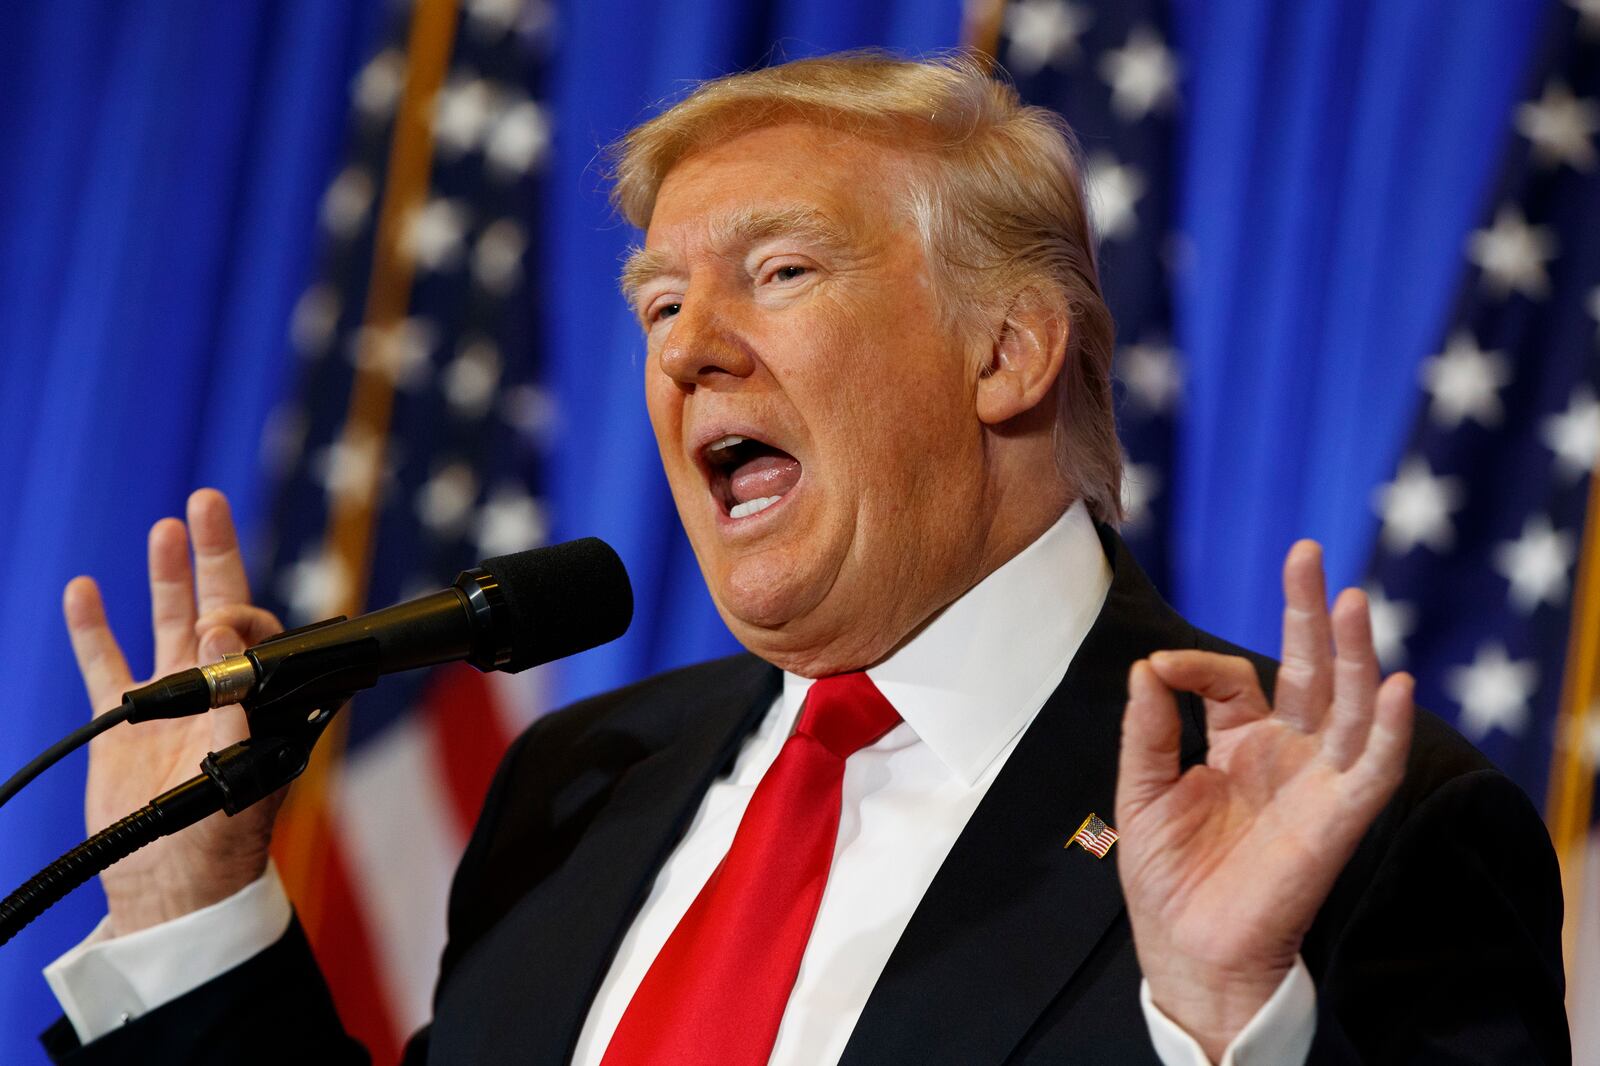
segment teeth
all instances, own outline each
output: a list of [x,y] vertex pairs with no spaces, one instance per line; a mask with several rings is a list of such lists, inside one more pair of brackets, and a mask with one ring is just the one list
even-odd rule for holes
[[775,495],[767,497],[759,498],[734,505],[729,512],[731,518],[738,519],[743,518],[760,512],[778,501],[782,496]]
[[709,452],[716,452],[742,443],[747,439],[743,437],[735,435],[730,435],[713,442],[708,449]]

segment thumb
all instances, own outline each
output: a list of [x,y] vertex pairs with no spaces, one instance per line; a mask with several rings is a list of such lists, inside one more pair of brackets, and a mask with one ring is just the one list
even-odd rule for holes
[[225,626],[217,626],[206,631],[201,637],[199,643],[199,660],[202,665],[215,662],[227,655],[243,653],[246,646],[244,639],[235,629]]

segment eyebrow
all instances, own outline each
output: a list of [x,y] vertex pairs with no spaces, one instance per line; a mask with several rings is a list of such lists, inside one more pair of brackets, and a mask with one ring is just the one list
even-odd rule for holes
[[[840,227],[819,210],[805,205],[778,209],[755,207],[738,208],[713,220],[710,227],[713,246],[726,249],[742,249],[777,236],[790,236],[829,248],[841,248],[847,243]],[[619,280],[621,291],[630,307],[634,306],[639,292],[648,281],[674,270],[672,259],[665,253],[636,246],[627,255]]]

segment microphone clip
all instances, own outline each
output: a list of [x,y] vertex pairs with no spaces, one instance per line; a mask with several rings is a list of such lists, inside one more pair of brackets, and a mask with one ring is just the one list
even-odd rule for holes
[[[379,641],[369,636],[332,645],[310,646],[257,666],[258,680],[252,692],[243,701],[251,736],[203,759],[200,768],[220,791],[221,809],[231,816],[272,794],[298,777],[309,763],[311,751],[334,714],[359,690],[373,686],[379,678]],[[330,622],[291,631],[273,640],[294,637]]]

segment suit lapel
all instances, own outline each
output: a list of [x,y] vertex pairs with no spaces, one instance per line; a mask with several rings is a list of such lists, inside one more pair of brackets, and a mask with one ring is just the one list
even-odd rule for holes
[[[1127,670],[1136,659],[1162,648],[1193,646],[1194,631],[1163,603],[1113,533],[1101,531],[1115,574],[1105,607],[1053,695],[1020,741],[946,859],[885,966],[840,1063],[864,1066],[885,1062],[1002,1063],[1074,974],[1123,910],[1114,852],[1102,860],[1068,840],[1091,811],[1114,823],[1113,801]],[[1203,753],[1203,739],[1192,706],[1185,712],[1184,747],[1186,763]]]
[[[571,856],[557,871],[533,888],[465,958],[437,1006],[430,1063],[566,1062],[579,1035],[594,994],[659,869],[685,831],[710,783],[728,766],[777,693],[781,675],[765,663],[747,656],[732,683],[687,687],[669,694],[665,716],[659,695],[639,706],[638,734],[647,736],[656,721],[688,721],[689,728],[625,771]],[[629,732],[631,708],[624,706],[614,718],[614,728]]]

